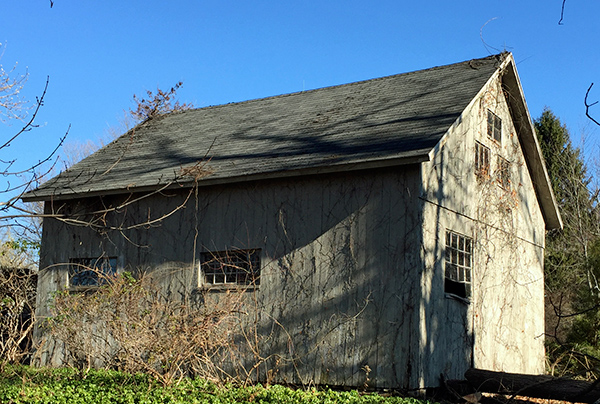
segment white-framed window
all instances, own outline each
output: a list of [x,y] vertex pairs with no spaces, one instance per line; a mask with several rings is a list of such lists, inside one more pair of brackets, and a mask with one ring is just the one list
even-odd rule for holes
[[478,142],[475,142],[475,172],[478,178],[482,179],[489,178],[490,174],[490,148],[489,148]]
[[85,258],[71,258],[69,261],[69,281],[68,283],[70,288],[85,287],[95,287],[103,285],[112,277],[116,275],[117,269],[117,257],[103,257]]
[[502,188],[506,189],[510,188],[511,181],[510,170],[510,162],[502,157],[498,155],[497,162],[496,173],[498,182]]
[[473,239],[449,230],[446,231],[445,253],[444,266],[445,276],[444,289],[446,293],[467,299],[471,297],[473,254]]
[[260,281],[261,259],[260,261],[261,249],[242,250],[238,248],[234,250],[216,251],[209,251],[201,253],[201,260],[200,264],[202,280],[204,284],[213,285],[259,285]]
[[491,111],[489,109],[487,112],[487,133],[489,137],[495,140],[500,143],[502,139],[502,119]]

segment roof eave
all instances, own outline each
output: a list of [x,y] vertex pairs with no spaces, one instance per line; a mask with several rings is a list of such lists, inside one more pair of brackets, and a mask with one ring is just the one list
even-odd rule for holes
[[[412,151],[400,157],[375,160],[369,160],[331,165],[252,174],[232,177],[220,177],[214,178],[206,177],[198,181],[197,185],[201,187],[264,180],[326,174],[406,165],[422,163],[430,160],[431,148]],[[82,192],[44,194],[36,195],[34,190],[22,196],[23,202],[70,200],[91,197],[153,192],[159,190],[170,190],[194,187],[196,183],[191,179],[190,181],[179,181],[168,184],[160,184],[144,186],[133,186],[122,189],[111,189]]]
[[545,164],[543,156],[529,112],[514,61],[511,53],[505,60],[500,68],[500,72],[510,110],[521,144],[525,158],[545,221],[547,230],[563,228],[563,223]]

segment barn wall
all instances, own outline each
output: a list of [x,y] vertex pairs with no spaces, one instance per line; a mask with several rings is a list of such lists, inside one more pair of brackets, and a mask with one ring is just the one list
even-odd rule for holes
[[[427,329],[421,333],[422,350],[431,358],[422,366],[424,382],[436,377],[443,368],[449,377],[462,377],[462,373],[470,366],[486,369],[530,373],[542,373],[544,369],[544,351],[543,260],[545,225],[514,126],[498,78],[494,78],[470,105],[440,144],[431,162],[423,164],[424,236],[423,258],[424,274],[422,281],[423,294],[430,296],[431,304],[425,305],[420,310],[421,322]],[[444,293],[444,264],[445,236],[447,229],[474,239],[473,292],[469,303]],[[491,169],[488,175],[478,176],[475,171],[475,141],[489,147]],[[487,114],[488,108],[502,119],[502,142],[497,142],[487,136]],[[499,185],[497,172],[498,154],[510,162],[510,184],[505,189]],[[456,366],[455,357],[462,358],[460,365]]]
[[[510,162],[511,186],[504,190],[490,180],[476,187],[476,199],[480,201],[477,210],[477,219],[487,225],[477,227],[480,272],[477,278],[479,285],[475,299],[479,308],[474,317],[477,344],[475,354],[475,363],[478,367],[502,371],[541,374],[545,371],[544,339],[544,293],[543,264],[545,241],[545,224],[516,130],[513,124],[506,100],[508,96],[502,89],[500,82],[495,80],[479,101],[479,122],[477,126],[476,139],[488,143],[493,152],[500,155]],[[503,141],[501,146],[490,144],[486,134],[487,126],[483,118],[488,108],[503,120]],[[492,158],[492,166],[497,162]]]
[[[52,219],[45,220],[38,291],[38,318],[46,317],[53,292],[67,287],[67,263],[71,258],[116,256],[119,270],[150,271],[161,281],[166,293],[178,299],[206,290],[197,272],[201,252],[260,247],[262,266],[260,287],[244,292],[246,314],[241,322],[257,331],[260,355],[271,358],[261,376],[270,368],[275,381],[336,385],[417,388],[438,385],[440,372],[451,378],[460,378],[469,366],[497,370],[536,373],[543,371],[543,268],[544,222],[499,82],[494,81],[474,100],[432,154],[431,163],[350,173],[197,188],[197,192],[167,191],[124,206],[115,213],[84,215],[138,196],[76,200],[64,205],[58,202],[47,202],[47,212],[65,213],[82,221],[77,225]],[[444,293],[444,264],[445,236],[447,229],[474,239],[473,294],[468,302]],[[491,150],[491,169],[488,176],[480,179],[474,171],[476,140]],[[487,137],[487,109],[497,114],[503,121],[503,138],[501,144]],[[510,163],[511,184],[500,188],[495,173],[497,154]],[[41,363],[58,365],[64,358],[59,345],[47,344]],[[212,291],[207,298],[218,299],[225,295],[222,291]],[[253,357],[247,356],[246,365],[252,365]]]
[[[74,226],[50,219],[45,221],[41,263],[38,316],[48,316],[47,304],[54,291],[67,287],[67,267],[61,264],[74,257],[116,256],[120,270],[147,270],[159,274],[165,288],[175,298],[203,289],[198,277],[198,258],[201,252],[240,248],[262,248],[262,269],[260,287],[246,292],[246,324],[255,328],[259,337],[258,347],[264,357],[275,354],[269,364],[276,380],[297,383],[361,386],[366,382],[379,387],[414,387],[416,363],[420,354],[413,343],[417,338],[416,312],[421,295],[418,285],[419,251],[421,232],[419,207],[420,169],[414,165],[353,173],[202,188],[190,195],[186,191],[169,192],[142,200],[119,210],[119,214],[82,218],[100,225],[96,230],[88,226]],[[102,205],[98,200],[79,200],[64,206],[48,204],[47,210],[75,213],[96,209]],[[55,351],[48,345],[42,363],[61,363],[61,349]],[[162,221],[132,229],[125,227],[172,213]],[[122,231],[106,230],[103,223],[123,227]],[[103,205],[115,204],[115,199],[104,198]],[[211,295],[218,298],[218,290]]]

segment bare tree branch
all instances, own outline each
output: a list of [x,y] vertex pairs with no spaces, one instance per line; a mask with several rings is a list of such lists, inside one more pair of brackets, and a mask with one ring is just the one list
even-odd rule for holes
[[[59,140],[55,148],[41,160],[21,170],[15,171],[9,171],[16,160],[5,161],[5,167],[0,172],[3,177],[13,178],[17,181],[24,173],[29,175],[23,183],[22,179],[18,181],[19,185],[14,186],[10,186],[10,182],[7,182],[7,187],[0,191],[0,194],[7,194],[19,190],[18,194],[10,197],[4,201],[0,201],[0,211],[6,211],[10,208],[13,208],[24,192],[52,171],[55,163],[41,174],[37,170],[54,157],[62,145],[70,129],[70,125],[65,134]],[[49,85],[49,78],[48,76],[42,94],[36,100],[36,104],[33,112],[30,118],[20,130],[0,146],[0,150],[7,148],[20,136],[39,126],[34,123],[40,109],[43,105],[45,96]],[[5,221],[5,217],[0,218],[0,228]]]
[[5,148],[9,146],[11,142],[12,142],[22,134],[27,131],[32,130],[30,129],[34,128],[38,126],[33,123],[40,109],[43,105],[43,101],[46,94],[49,82],[49,77],[47,77],[44,89],[41,96],[36,99],[36,106],[34,111],[30,119],[26,123],[20,131],[19,131],[6,142],[0,146],[0,150]]
[[594,106],[594,105],[598,104],[598,100],[590,104],[588,102],[588,97],[591,90],[594,84],[592,82],[588,89],[585,96],[584,102],[586,109],[586,116],[591,120],[597,125],[600,126],[600,122],[595,119],[590,115],[589,111],[590,107]]
[[[19,95],[28,77],[28,73],[20,75],[14,76],[17,64],[13,68],[7,71],[0,64],[0,121],[4,121],[6,119],[20,119],[23,118],[26,101]],[[2,45],[2,52],[0,52],[0,60],[4,52],[4,48]]]
[[564,12],[566,0],[563,0],[562,3],[560,19],[558,22],[558,25],[563,25],[562,23],[564,16]]
[[189,103],[180,104],[178,101],[173,104],[176,91],[184,84],[180,81],[173,86],[170,90],[164,91],[159,88],[158,87],[156,93],[146,90],[147,98],[143,98],[136,95],[132,96],[136,105],[136,110],[130,109],[130,113],[133,118],[140,122],[144,121],[169,112],[187,110],[193,108],[193,104]]

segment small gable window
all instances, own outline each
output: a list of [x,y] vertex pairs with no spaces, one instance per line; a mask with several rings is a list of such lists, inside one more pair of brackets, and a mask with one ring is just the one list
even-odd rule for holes
[[96,257],[94,258],[71,258],[69,265],[69,288],[88,287],[97,287],[107,283],[110,278],[116,275],[117,267],[117,257]]
[[446,293],[466,299],[470,299],[471,295],[471,280],[473,246],[473,240],[469,237],[461,235],[452,231],[446,231],[445,258],[444,262],[445,276],[444,289]]
[[487,133],[489,137],[495,140],[500,143],[502,138],[502,119],[488,109],[487,124]]
[[510,188],[511,181],[510,174],[510,165],[509,161],[499,156],[498,155],[496,173],[498,182],[502,188],[506,189]]
[[250,250],[230,250],[214,252],[203,252],[201,255],[201,268],[204,284],[215,285],[259,285],[261,264],[260,259],[260,249],[254,249]]
[[490,177],[490,149],[482,144],[476,141],[475,146],[475,172],[478,178],[483,179]]

